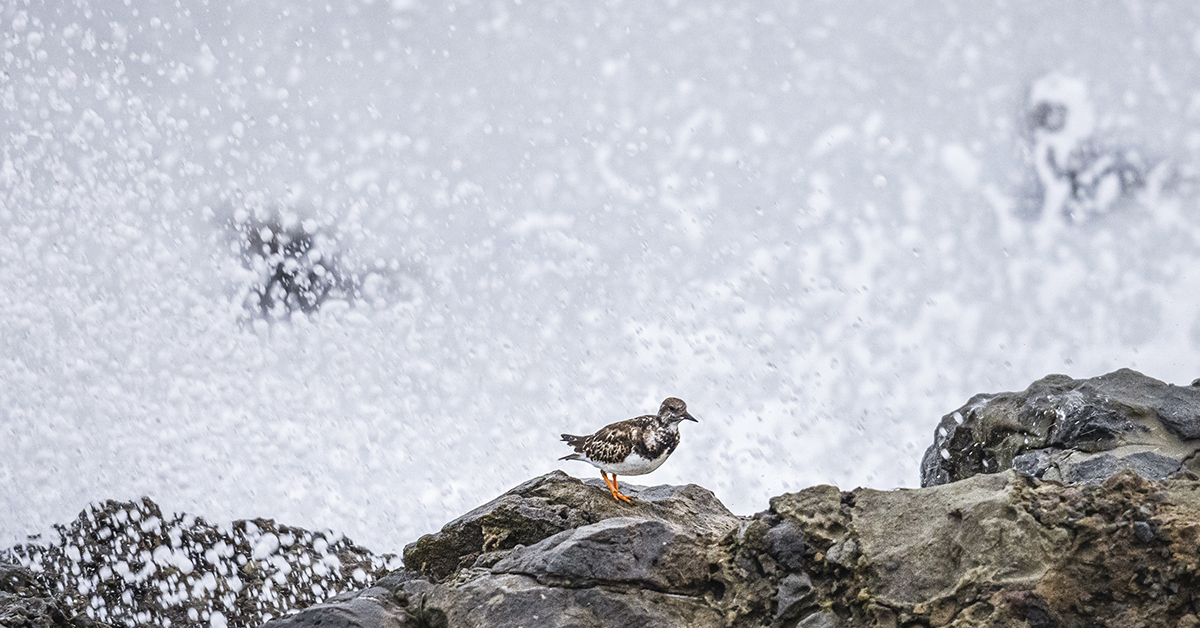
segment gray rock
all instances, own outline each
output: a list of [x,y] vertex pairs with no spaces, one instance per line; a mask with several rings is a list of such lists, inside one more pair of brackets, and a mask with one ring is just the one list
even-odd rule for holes
[[[1188,429],[1190,395],[1129,371],[1091,380],[1050,377],[1019,395],[977,397],[944,432],[945,441],[970,445],[940,458],[954,463],[935,469],[946,474],[1005,467],[998,473],[975,472],[956,482],[918,489],[848,491],[824,485],[771,498],[769,510],[744,518],[733,517],[707,490],[694,486],[627,487],[639,499],[633,504],[617,503],[599,481],[581,482],[558,473],[535,478],[409,547],[412,570],[381,574],[373,560],[356,564],[360,590],[314,589],[309,566],[322,550],[315,537],[269,522],[251,522],[260,533],[254,544],[194,518],[169,522],[143,504],[87,513],[74,527],[60,529],[61,542],[21,546],[14,551],[29,567],[0,564],[0,627],[92,626],[78,604],[80,587],[104,601],[105,613],[127,624],[162,623],[173,617],[152,607],[163,600],[142,584],[191,586],[185,608],[230,609],[223,620],[234,628],[257,625],[264,614],[295,613],[269,623],[270,628],[422,628],[528,626],[603,628],[621,626],[756,626],[820,628],[880,626],[1173,626],[1200,628],[1196,521],[1200,521],[1200,481],[1192,474],[1191,440],[1178,437]],[[132,587],[119,588],[101,570],[125,571],[120,561],[139,570]],[[338,574],[369,553],[343,545]],[[232,596],[224,588],[233,573],[253,596]],[[124,546],[151,559],[135,566]],[[216,584],[219,595],[196,588],[196,582]],[[207,623],[203,615],[172,626]],[[344,540],[322,537],[332,547]],[[126,601],[112,593],[131,591]]]
[[1144,521],[1133,522],[1132,527],[1133,533],[1136,538],[1143,543],[1149,543],[1157,536],[1152,526],[1148,523]]
[[495,573],[514,573],[528,575],[543,584],[576,588],[598,584],[630,584],[674,593],[695,594],[704,592],[708,578],[707,563],[704,559],[704,543],[678,526],[660,521],[621,517],[562,532],[530,547],[514,551],[491,569]]
[[777,604],[776,619],[793,617],[805,602],[812,600],[813,587],[811,579],[807,574],[793,573],[782,579],[779,584],[776,599]]
[[585,483],[558,470],[526,482],[444,526],[438,533],[425,536],[404,548],[404,564],[436,580],[448,578],[458,569],[471,566],[484,553],[510,549],[518,545],[531,546],[562,531],[577,528],[615,517],[630,517],[676,524],[700,536],[721,536],[738,524],[738,519],[708,490],[695,485],[643,487],[624,484],[636,497],[632,504],[615,501],[599,479]]
[[830,563],[845,567],[853,567],[854,563],[858,556],[858,545],[854,540],[850,539],[841,543],[835,544],[827,550],[826,557]]
[[[934,486],[964,479],[980,473],[996,473],[1012,467],[1035,477],[1068,481],[1099,482],[1126,468],[1151,479],[1160,479],[1183,469],[1200,447],[1200,387],[1175,387],[1125,368],[1107,375],[1078,381],[1063,375],[1046,376],[1021,393],[1003,393],[974,396],[965,406],[943,418],[922,461],[922,486]],[[1111,458],[1093,458],[1076,454],[1096,454],[1111,453]]]
[[856,491],[852,522],[866,566],[867,584],[880,603],[893,607],[951,596],[966,577],[998,585],[1033,586],[1053,565],[1058,551],[1071,537],[1065,530],[1047,529],[1031,514],[1012,505],[1024,501],[1031,480],[1011,470],[1003,473],[979,475],[959,482],[927,489],[882,491],[863,489]]
[[[426,614],[437,612],[446,618],[445,626],[468,626],[479,628],[525,626],[543,628],[640,628],[674,627],[716,628],[728,625],[721,613],[702,598],[665,593],[632,586],[569,588],[542,585],[532,578],[519,574],[497,573],[456,586],[439,585],[423,590]],[[420,596],[411,592],[408,597],[411,607]]]
[[318,626],[322,628],[405,628],[413,618],[392,592],[382,587],[373,587],[346,595],[338,596],[328,602],[312,605],[285,619],[271,621],[263,624],[263,628],[306,628]]
[[797,625],[797,628],[838,628],[839,624],[837,616],[828,611],[820,611],[802,619]]
[[778,564],[788,571],[799,571],[802,566],[802,561],[807,549],[803,533],[793,521],[785,520],[784,522],[771,528],[765,535],[767,553]]

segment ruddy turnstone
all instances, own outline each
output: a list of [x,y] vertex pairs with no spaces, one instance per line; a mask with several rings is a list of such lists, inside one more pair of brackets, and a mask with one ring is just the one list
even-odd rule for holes
[[645,415],[613,423],[588,436],[562,435],[562,439],[575,449],[576,453],[565,456],[559,460],[578,460],[587,462],[600,469],[602,477],[615,499],[630,502],[630,497],[619,492],[616,475],[640,475],[650,473],[663,464],[679,443],[679,423],[684,420],[697,421],[687,411],[685,402],[675,397],[669,397],[662,402],[657,415]]

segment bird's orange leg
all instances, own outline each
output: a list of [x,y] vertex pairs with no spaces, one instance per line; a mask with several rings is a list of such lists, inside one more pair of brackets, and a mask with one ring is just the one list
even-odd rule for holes
[[614,498],[625,501],[627,503],[631,503],[631,498],[628,496],[620,493],[615,472],[612,476],[612,482],[613,494]]
[[604,481],[605,481],[606,485],[615,496],[615,489],[613,488],[613,484],[604,470],[601,470],[601,474]]

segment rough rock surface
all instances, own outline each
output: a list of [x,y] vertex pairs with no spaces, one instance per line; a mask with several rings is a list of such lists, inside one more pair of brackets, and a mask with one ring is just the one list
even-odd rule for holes
[[[773,498],[769,510],[739,521],[720,535],[690,524],[687,517],[670,522],[640,516],[635,502],[627,516],[611,517],[556,533],[531,545],[487,554],[438,580],[414,571],[389,575],[372,588],[270,624],[274,628],[306,628],[318,626],[768,626],[813,628],[922,627],[1100,628],[1200,626],[1196,615],[1200,602],[1200,482],[1186,477],[1153,482],[1125,470],[1102,483],[1069,485],[1036,479],[1011,470],[930,488],[887,491],[860,489],[848,493],[825,485]],[[576,491],[559,477],[545,476],[523,486],[549,482],[569,495]],[[543,484],[539,492],[549,505],[556,501]],[[603,496],[605,489],[583,485]]]
[[528,481],[445,525],[438,533],[424,536],[404,549],[404,564],[410,569],[417,570],[436,581],[480,560],[494,560],[503,552],[520,545],[532,545],[555,534],[611,518],[635,516],[643,519],[681,525],[700,535],[721,535],[738,524],[738,519],[708,490],[695,485],[646,487],[624,484],[638,500],[632,505],[615,502],[609,493],[597,489],[603,482],[598,479],[582,482],[558,470]]
[[[55,527],[55,539],[44,543],[39,538],[0,554],[0,559],[21,565],[14,578],[27,573],[37,586],[23,585],[26,591],[42,591],[48,595],[27,595],[29,612],[51,619],[24,624],[0,612],[0,626],[77,625],[58,622],[58,611],[71,623],[91,619],[117,625],[196,626],[255,626],[343,591],[367,585],[386,572],[386,557],[376,557],[339,535],[292,528],[267,520],[237,521],[225,527],[212,526],[200,518],[188,515],[165,517],[154,501],[144,498],[136,502],[107,502],[87,507],[71,525]],[[4,596],[13,592],[0,588],[0,608],[8,609]]]
[[[766,626],[811,628],[924,627],[1053,628],[1200,627],[1200,481],[1183,476],[1154,482],[1125,469],[1102,483],[1065,484],[1007,471],[929,488],[886,491],[820,486],[772,498],[769,509],[752,517],[734,518],[700,487],[653,487],[639,493],[657,498],[628,505],[595,501],[600,511],[590,510],[584,498],[566,518],[580,523],[525,545],[490,550],[439,578],[416,571],[396,571],[266,624],[272,628],[566,626]],[[43,585],[54,571],[7,566],[0,577],[0,626],[95,626],[77,605],[62,601],[76,589]],[[590,493],[612,500],[605,488],[553,474],[528,482],[496,502],[541,504],[557,517],[563,504]],[[188,595],[208,599],[195,585],[234,568],[238,559],[227,557],[209,565],[196,562]],[[166,618],[137,619],[115,611],[118,604],[146,604],[145,600],[107,601],[111,625],[167,624]],[[212,625],[256,625],[255,605],[234,605]],[[299,595],[306,584],[291,577],[275,589],[277,597]],[[108,520],[116,537],[142,528]],[[143,596],[153,593],[126,583],[126,590]],[[79,560],[112,565],[94,554]],[[473,549],[446,544],[447,552]]]
[[34,574],[27,568],[14,564],[0,561],[0,626],[15,628],[107,628],[107,624],[97,622],[84,615],[75,613]]
[[980,394],[942,419],[922,463],[922,486],[933,486],[964,479],[980,473],[994,473],[1012,468],[1035,477],[1066,482],[1099,483],[1125,469],[1155,481],[1177,473],[1200,471],[1196,453],[1200,448],[1200,386],[1172,386],[1126,368],[1091,379],[1076,380],[1063,375],[1048,375],[1020,393]]
[[[318,549],[318,536],[260,521],[252,540],[193,519],[165,521],[149,504],[113,504],[86,513],[55,544],[18,547],[23,566],[0,565],[0,626],[90,626],[97,617],[114,625],[198,623],[214,627],[255,625],[274,614],[270,628],[408,628],[535,626],[590,628],[644,626],[851,628],[1200,628],[1200,479],[1188,473],[1144,453],[1177,460],[1190,442],[1192,391],[1162,384],[1128,370],[1092,380],[1049,377],[1019,395],[978,397],[952,425],[964,433],[991,435],[992,454],[951,459],[979,463],[964,480],[918,489],[844,491],[821,485],[772,498],[768,509],[751,517],[734,517],[709,491],[697,486],[628,487],[635,503],[617,503],[597,479],[585,483],[558,472],[530,480],[405,548],[406,568],[387,573],[363,550],[321,536],[330,547]],[[311,569],[319,553],[339,555],[339,576],[318,584]],[[1155,435],[1177,449],[1127,451]],[[1049,471],[1080,474],[1086,481],[1063,483]],[[998,473],[979,472],[1000,466],[1001,454],[1013,467]],[[226,546],[202,540],[220,531]],[[340,590],[357,580],[364,589]]]

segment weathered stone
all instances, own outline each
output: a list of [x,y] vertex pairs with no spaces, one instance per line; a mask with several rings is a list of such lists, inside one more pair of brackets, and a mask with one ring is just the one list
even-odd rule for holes
[[[963,479],[979,473],[995,473],[1012,467],[1035,477],[1065,481],[1099,482],[1126,468],[1154,480],[1182,470],[1200,448],[1200,388],[1171,386],[1126,368],[1107,375],[1078,381],[1063,375],[1049,375],[1020,393],[1004,393],[974,396],[965,406],[943,418],[922,461],[922,486],[933,486]],[[1109,459],[1077,455],[1109,453]]]
[[812,598],[813,587],[811,579],[807,574],[793,573],[782,579],[779,584],[776,599],[777,607],[776,618],[786,618],[794,616],[801,606]]
[[803,619],[797,624],[797,628],[839,628],[839,623],[836,615],[828,611],[819,611],[808,616]]
[[263,628],[305,628],[315,626],[326,628],[403,628],[410,625],[412,619],[404,605],[399,604],[392,592],[385,588],[378,586],[357,591],[347,596],[338,596],[327,602],[310,606],[287,618],[264,623]]
[[572,628],[679,627],[714,628],[727,625],[722,615],[702,598],[676,595],[635,587],[612,587],[568,588],[543,585],[524,575],[500,573],[472,581],[456,587],[437,586],[423,589],[409,585],[409,606],[423,598],[427,614],[436,611],[443,614],[448,626],[497,627],[533,626],[549,628]]
[[624,484],[636,497],[632,504],[615,501],[599,479],[587,484],[558,470],[523,483],[488,503],[445,525],[439,533],[424,536],[404,549],[404,564],[435,579],[446,578],[459,568],[470,566],[483,553],[514,548],[517,544],[531,546],[557,533],[615,517],[632,517],[678,524],[699,535],[723,535],[736,526],[738,521],[710,491],[696,485],[643,487]]
[[857,490],[852,525],[867,564],[867,582],[874,598],[887,605],[913,604],[954,594],[956,588],[971,580],[996,585],[1032,585],[1053,565],[1056,552],[1070,538],[1066,531],[1047,529],[1019,505],[1027,499],[1030,481],[1012,470],[1001,474],[976,476],[960,482],[922,490],[879,491],[870,489]]
[[802,560],[807,550],[803,532],[799,528],[793,521],[786,520],[780,524],[773,527],[765,534],[766,549],[769,556],[784,569],[791,571],[796,571],[802,568]]
[[576,588],[603,583],[629,584],[676,593],[703,593],[708,576],[703,541],[675,525],[658,521],[621,517],[562,532],[530,547],[514,551],[491,569],[495,573],[517,573],[534,577],[539,583]]
[[844,538],[849,519],[842,509],[842,493],[837,487],[822,485],[805,489],[797,493],[789,493],[769,499],[772,512],[794,522],[804,531],[806,538],[818,541],[825,547]]

